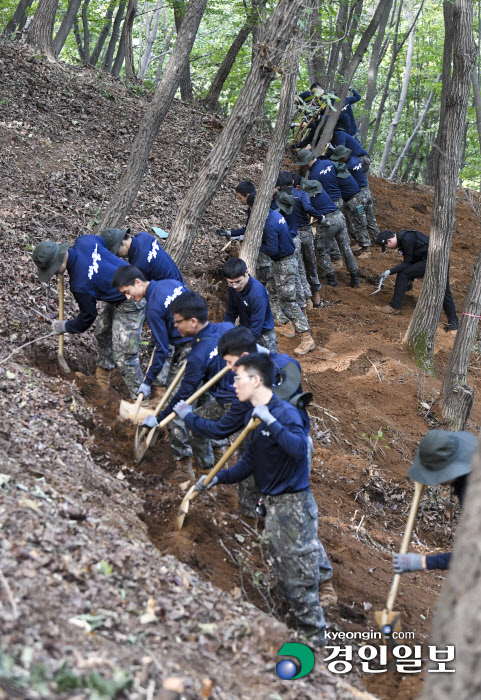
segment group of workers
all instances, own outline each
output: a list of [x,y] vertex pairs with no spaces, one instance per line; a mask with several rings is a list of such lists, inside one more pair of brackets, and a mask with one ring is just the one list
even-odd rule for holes
[[[280,173],[264,229],[254,278],[241,258],[229,257],[222,270],[228,289],[227,306],[223,322],[210,323],[205,299],[189,289],[179,269],[156,238],[145,231],[132,235],[130,229],[107,229],[100,235],[81,235],[74,244],[43,241],[32,251],[40,281],[47,282],[55,275],[68,272],[70,288],[80,310],[75,319],[52,321],[56,334],[85,332],[97,318],[97,301],[106,302],[94,328],[98,346],[96,378],[101,390],[109,389],[111,371],[117,367],[132,398],[142,394],[147,403],[161,374],[168,387],[184,362],[186,368],[176,391],[158,416],[148,415],[144,424],[151,429],[174,410],[177,418],[168,425],[169,440],[176,467],[174,481],[197,478],[196,489],[205,491],[222,484],[238,484],[238,509],[246,517],[265,514],[265,532],[278,586],[288,600],[299,627],[312,646],[325,644],[325,621],[322,607],[334,604],[337,598],[331,582],[332,568],[318,535],[318,510],[308,483],[313,451],[307,407],[311,396],[302,390],[300,362],[278,351],[276,332],[289,337],[302,336],[294,354],[303,355],[315,347],[305,311],[309,300],[313,307],[321,304],[316,251],[329,284],[337,285],[331,259],[338,249],[350,274],[350,285],[359,287],[358,268],[349,242],[346,220],[363,253],[371,246],[365,211],[370,195],[363,164],[343,143],[335,146],[330,159],[313,157],[309,149],[300,150],[297,162],[302,173]],[[390,313],[398,311],[409,281],[424,274],[428,239],[417,231],[379,232],[372,212],[371,233],[378,245],[401,248],[405,262],[383,273],[398,275]],[[234,439],[253,417],[261,422],[238,450],[236,465],[220,471],[207,485],[203,482],[229,439]],[[139,345],[144,318],[151,329],[154,351],[145,377],[139,363]],[[399,554],[394,563],[397,572],[434,567],[431,559]],[[250,210],[256,195],[255,184],[245,180],[236,187],[237,199]],[[193,393],[225,368],[225,373],[195,404],[186,403]],[[444,306],[452,331],[458,324],[448,282]],[[245,228],[233,230],[219,229],[218,234],[242,240]],[[448,470],[430,478],[457,478],[468,473]],[[315,220],[316,235],[314,240],[310,216]],[[354,173],[364,178],[364,186]]]

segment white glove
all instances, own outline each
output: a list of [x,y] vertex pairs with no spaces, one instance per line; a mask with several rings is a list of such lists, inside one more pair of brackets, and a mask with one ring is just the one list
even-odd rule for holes
[[214,486],[218,483],[218,477],[214,476],[210,482],[206,486],[204,483],[207,475],[202,475],[198,481],[195,485],[194,490],[199,492],[208,491]]
[[390,270],[385,270],[387,271],[383,272],[380,278],[380,281],[384,282],[390,275]]
[[252,413],[252,417],[257,417],[267,425],[274,423],[276,419],[270,412],[267,406],[263,405],[260,405],[255,407]]

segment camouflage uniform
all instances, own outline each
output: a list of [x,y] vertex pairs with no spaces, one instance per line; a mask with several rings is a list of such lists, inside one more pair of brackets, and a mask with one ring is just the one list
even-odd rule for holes
[[322,545],[317,536],[318,524],[318,509],[311,490],[265,497],[266,511],[265,529],[269,554],[272,560],[275,577],[281,593],[288,599],[301,631],[313,642],[321,642],[326,624],[319,600],[319,583],[332,577],[332,568]]
[[308,282],[311,292],[308,296],[311,296],[313,292],[318,291],[321,286],[318,275],[313,233],[311,227],[307,226],[299,229],[299,237],[301,244],[301,249],[307,282]]
[[[213,448],[220,449],[225,449],[227,443],[226,439],[218,440],[212,440],[187,430],[187,432],[197,466],[201,471],[211,470],[216,462],[214,455]],[[195,413],[203,418],[216,421],[221,419],[230,408],[230,403],[222,405],[215,400],[208,392],[198,399]]]
[[331,263],[330,256],[331,243],[335,240],[338,245],[346,266],[351,275],[358,275],[358,267],[351,249],[344,216],[338,209],[337,211],[328,213],[325,218],[325,224],[318,222],[317,227],[316,244],[317,254],[321,265],[326,275],[334,275],[334,270]]
[[299,305],[303,308],[306,304],[306,299],[312,296],[311,289],[306,276],[306,271],[302,254],[302,243],[299,235],[292,238],[295,249],[294,255],[295,255],[298,266],[298,276],[296,280],[296,295]]
[[[174,459],[177,461],[192,457],[193,453],[190,445],[189,438],[185,424],[178,416],[168,424],[167,428],[169,436],[169,440]],[[187,342],[176,346],[170,365],[165,387],[169,387],[178,371],[180,366],[186,359],[191,349],[191,343]]]
[[265,347],[271,352],[277,353],[278,349],[276,334],[274,329],[270,330],[266,330],[262,332],[257,341],[259,345],[261,345]]
[[97,320],[94,333],[98,344],[97,366],[107,370],[117,368],[129,390],[132,398],[136,398],[136,393],[143,380],[143,374],[140,367],[139,354],[140,336],[145,315],[146,299],[137,302],[128,300],[113,303],[109,302],[105,304]]
[[360,192],[347,201],[344,201],[343,212],[347,221],[348,230],[351,236],[358,242],[361,247],[366,247],[371,246],[371,241],[367,229],[367,220],[363,202],[363,194]]
[[372,240],[376,240],[379,233],[379,228],[376,219],[374,209],[373,198],[369,186],[367,186],[360,189],[363,197],[363,202],[365,210],[367,222],[367,229],[370,236]]
[[271,274],[272,262],[271,258],[267,255],[260,251],[258,255],[256,266],[256,273],[255,278],[259,281],[265,286],[267,286],[267,282]]
[[279,322],[284,324],[291,320],[298,334],[310,330],[309,324],[296,299],[296,277],[298,277],[298,271],[297,262],[294,254],[293,254],[272,262],[272,277],[269,278],[268,289],[271,301],[271,306],[274,316]]

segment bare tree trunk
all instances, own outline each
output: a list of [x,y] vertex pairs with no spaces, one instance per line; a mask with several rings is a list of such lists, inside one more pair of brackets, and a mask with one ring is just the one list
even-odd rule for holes
[[39,0],[38,6],[26,37],[26,42],[35,48],[35,50],[53,59],[53,50],[52,46],[53,36],[53,31],[58,4],[58,0]]
[[26,11],[32,4],[34,0],[20,0],[20,1],[12,17],[6,25],[3,31],[3,36],[7,39],[9,39],[11,35],[18,27],[20,31],[25,24],[27,16]]
[[139,79],[143,80],[147,71],[149,64],[153,45],[157,34],[160,15],[162,8],[162,4],[159,2],[158,6],[153,9],[146,24],[146,44],[140,65],[138,75]]
[[[343,72],[342,82],[338,91],[339,101],[335,111],[326,108],[326,113],[318,128],[318,132],[324,126],[323,132],[313,152],[315,156],[322,154],[331,137],[341,111],[338,105],[343,105],[351,80],[361,61],[378,26],[382,15],[386,8],[386,4],[391,0],[379,0],[379,1],[371,21],[364,32],[352,57]],[[313,141],[317,139],[317,131]]]
[[98,225],[96,231],[111,227],[118,227],[125,219],[137,195],[145,170],[150,152],[160,127],[174,98],[179,82],[181,74],[189,58],[203,13],[208,0],[190,0],[168,64],[159,87],[147,108],[132,147],[127,165],[120,181],[110,200],[109,204]]
[[[193,102],[193,89],[190,71],[190,55],[188,61],[181,76],[179,85],[181,96],[181,100],[185,102]],[[183,19],[183,10],[179,3],[179,0],[174,0],[174,16],[177,33],[179,33]]]
[[263,170],[256,197],[245,233],[240,256],[246,263],[247,269],[255,271],[263,230],[268,214],[273,192],[284,154],[291,122],[297,81],[298,66],[300,58],[302,45],[302,37],[294,36],[288,48],[276,124],[268,152],[263,165]]
[[191,249],[197,228],[206,209],[210,203],[217,189],[224,180],[245,143],[263,104],[268,88],[280,65],[287,46],[305,4],[302,0],[279,0],[271,16],[259,30],[259,40],[256,45],[252,65],[232,112],[221,134],[186,196],[179,210],[168,240],[167,249],[178,265],[182,266]]
[[359,136],[362,144],[366,144],[367,135],[369,127],[370,115],[376,91],[377,76],[380,63],[381,52],[387,24],[392,6],[392,0],[386,4],[385,11],[382,16],[373,46],[371,57],[368,70],[368,76],[367,87],[359,130]]
[[89,63],[93,66],[96,66],[102,50],[104,44],[110,31],[112,23],[112,19],[114,10],[118,0],[112,0],[106,12],[105,17],[106,21],[99,35],[95,46],[90,57]]
[[382,177],[386,168],[389,155],[396,131],[402,115],[407,97],[412,67],[412,60],[414,49],[415,29],[410,6],[406,11],[408,19],[412,26],[409,36],[403,82],[400,96],[394,119],[392,120],[386,140],[379,169],[379,175]]
[[123,28],[123,32],[125,56],[125,75],[127,80],[135,80],[136,77],[134,64],[133,47],[132,34],[134,21],[137,10],[137,0],[129,0]]
[[125,35],[123,31],[122,31],[115,58],[113,67],[111,72],[113,76],[118,77],[121,71],[125,56]]
[[409,150],[410,147],[417,135],[427,114],[429,110],[435,93],[431,91],[426,102],[423,112],[411,135],[405,145],[389,177],[390,180],[393,180],[401,166],[404,159]]
[[166,55],[168,54],[174,33],[175,29],[174,26],[169,33],[165,40],[163,49],[162,53],[159,58],[159,63],[157,68],[155,77],[154,82],[154,87],[156,90],[161,78]]
[[116,14],[110,39],[102,64],[102,69],[107,72],[110,72],[114,53],[120,31],[120,27],[123,17],[125,9],[126,0],[121,0],[119,7]]
[[307,51],[306,62],[309,75],[309,84],[320,81],[321,85],[326,85],[326,65],[324,48],[322,43],[323,39],[322,34],[322,26],[320,10],[320,0],[316,0],[316,4],[310,24],[310,38]]
[[55,56],[59,55],[72,28],[82,0],[70,0],[65,14],[62,20],[61,24],[53,42],[53,52]]
[[339,58],[341,40],[345,33],[348,13],[348,3],[342,1],[339,6],[338,13],[336,20],[336,34],[339,40],[332,44],[331,47],[329,60],[326,78],[327,82],[330,87],[334,84]]
[[460,163],[462,140],[470,91],[471,75],[476,56],[476,48],[473,36],[473,0],[454,0],[453,9],[453,69],[451,83],[444,112],[444,122],[439,122],[440,142],[440,153],[434,195],[429,249],[426,270],[422,290],[405,338],[411,353],[419,366],[433,372],[433,356],[434,338],[443,300],[448,272],[450,250],[455,220],[456,192]]
[[251,24],[245,24],[238,33],[230,47],[215,76],[212,82],[206,97],[202,102],[209,110],[219,110],[219,105],[218,100],[224,84],[234,64],[240,50],[245,42],[251,31]]
[[[450,564],[450,568],[436,607],[429,647],[440,656],[450,646],[455,657],[453,661],[446,663],[445,672],[428,672],[420,700],[427,700],[468,700],[479,698],[481,690],[479,659],[479,651],[481,643],[481,629],[476,623],[480,616],[481,586],[479,547],[479,514],[481,503],[481,454],[478,446],[471,464],[471,472],[461,518],[457,529],[453,554]],[[431,668],[439,669],[438,665],[430,664]]]
[[478,136],[478,144],[481,152],[481,100],[480,87],[476,68],[474,68],[472,73],[471,78],[473,93],[473,98],[475,107],[476,117],[476,124]]

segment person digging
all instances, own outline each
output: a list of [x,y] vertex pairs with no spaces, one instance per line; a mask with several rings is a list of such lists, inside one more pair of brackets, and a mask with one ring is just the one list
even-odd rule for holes
[[[196,483],[196,489],[201,492],[220,484],[238,483],[252,474],[257,487],[264,496],[265,514],[265,537],[277,584],[281,592],[288,600],[300,631],[307,637],[307,643],[314,646],[325,646],[325,619],[319,599],[320,557],[327,557],[318,536],[318,511],[316,502],[309,486],[309,474],[307,462],[307,440],[299,411],[288,402],[276,398],[273,393],[274,365],[268,356],[255,353],[241,357],[236,363],[235,387],[238,400],[252,405],[245,418],[246,424],[253,416],[263,421],[250,436],[243,457],[230,469],[223,469],[205,486],[205,475]],[[323,569],[326,581],[333,576],[330,564]]]
[[[408,473],[413,480],[424,485],[450,484],[454,493],[458,499],[462,508],[471,469],[470,464],[478,443],[477,437],[466,431],[451,432],[440,430],[431,430],[420,441],[413,464]],[[393,555],[393,570],[395,574],[402,574],[413,571],[430,570],[444,570],[448,568],[451,560],[451,552],[440,553],[433,555],[425,555],[409,552],[404,554],[398,553]]]
[[[385,314],[399,314],[404,297],[414,279],[423,278],[425,273],[430,239],[424,234],[416,230],[403,230],[396,233],[389,230],[382,230],[377,237],[376,243],[381,246],[383,254],[386,247],[393,250],[398,248],[403,256],[403,262],[390,269],[386,270],[381,276],[382,282],[393,274],[397,274],[393,297],[388,305],[374,307]],[[447,324],[443,327],[446,332],[457,331],[459,324],[454,301],[449,287],[449,268],[448,271],[445,292],[443,303],[443,309],[447,317]]]
[[[95,334],[98,347],[96,378],[98,386],[106,392],[109,388],[111,370],[117,368],[129,390],[131,397],[135,398],[143,379],[139,358],[139,348],[142,325],[145,317],[145,301],[127,300],[124,294],[112,288],[111,282],[116,270],[126,264],[108,250],[101,236],[85,235],[79,237],[74,244],[43,241],[35,247],[32,257],[37,267],[39,280],[46,283],[55,275],[68,271],[70,289],[81,311],[76,318],[69,320],[56,320],[52,322],[52,330],[59,335],[64,333],[79,334],[89,329],[96,319]],[[97,319],[97,301],[107,302]]]

